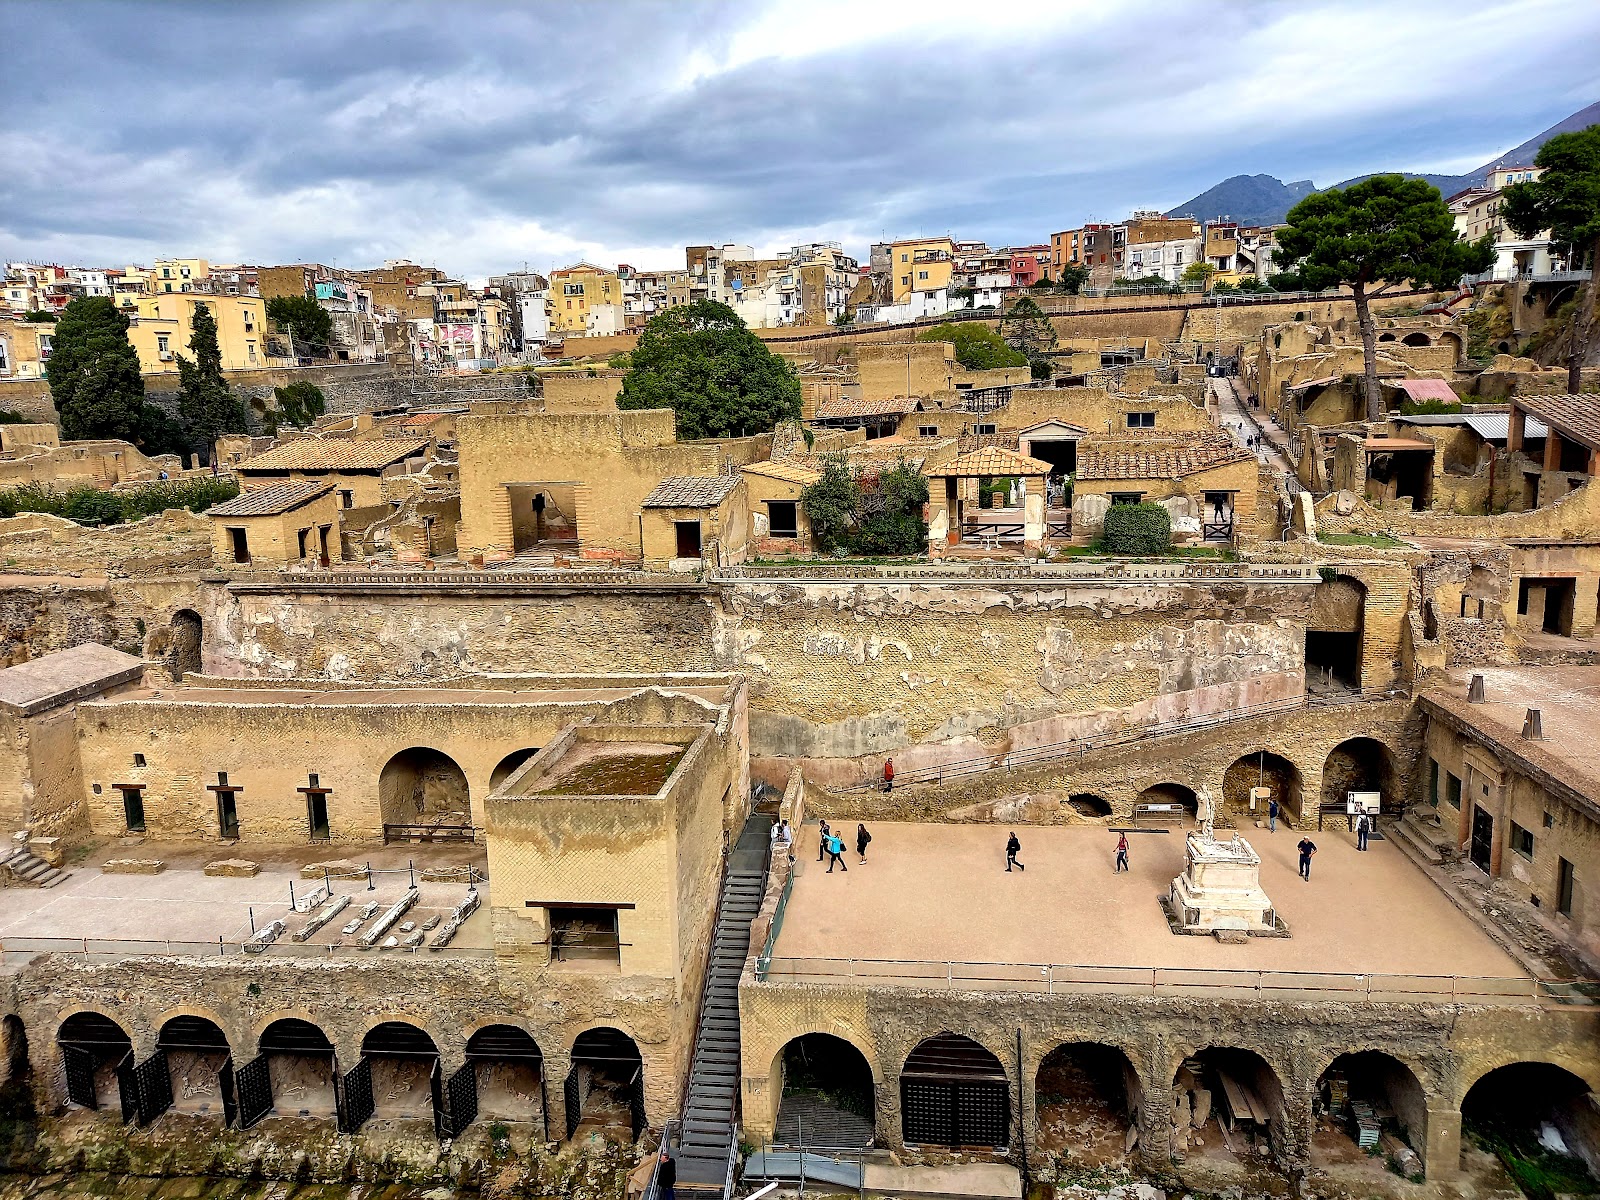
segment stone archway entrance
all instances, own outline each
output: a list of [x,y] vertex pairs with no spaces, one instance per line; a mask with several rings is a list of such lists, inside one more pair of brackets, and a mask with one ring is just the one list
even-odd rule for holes
[[1002,1149],[1009,1144],[1011,1116],[1009,1082],[999,1059],[976,1041],[955,1033],[943,1033],[924,1040],[909,1054],[901,1074],[902,1137],[907,1144],[961,1148]]
[[774,1069],[778,1076],[780,1101],[773,1140],[780,1144],[810,1148],[859,1149],[872,1144],[875,1125],[874,1085],[871,1069],[863,1053],[844,1039],[825,1033],[812,1033],[790,1040],[778,1054]]
[[[1269,819],[1269,800],[1274,798],[1281,808],[1280,818],[1292,823],[1300,820],[1302,809],[1302,781],[1299,769],[1287,759],[1269,751],[1259,750],[1242,756],[1226,769],[1223,784],[1223,803],[1229,813],[1244,819],[1255,818],[1264,823]],[[1252,809],[1252,792],[1262,787],[1270,793],[1270,798],[1258,800]]]
[[472,840],[474,835],[468,783],[464,771],[450,756],[428,747],[413,747],[394,755],[384,767],[379,778],[379,794],[385,841],[426,840]]
[[1121,1049],[1098,1043],[1070,1043],[1055,1047],[1041,1062],[1035,1081],[1035,1111],[1039,1150],[1058,1154],[1072,1162],[1092,1167],[1123,1162],[1130,1148],[1130,1131],[1137,1127],[1143,1089],[1131,1062]]

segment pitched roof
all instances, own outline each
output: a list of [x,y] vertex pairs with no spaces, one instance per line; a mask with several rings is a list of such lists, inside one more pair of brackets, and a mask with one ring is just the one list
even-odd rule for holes
[[1079,443],[1076,478],[1080,480],[1176,479],[1215,467],[1251,459],[1252,455],[1228,438],[1202,435],[1191,440],[1139,443],[1141,439],[1133,438],[1095,444]]
[[426,437],[388,437],[358,441],[347,439],[313,438],[296,439],[236,464],[234,470],[238,472],[273,470],[329,471],[352,470],[379,470],[417,454],[426,448],[430,440]]
[[143,673],[143,660],[98,643],[86,643],[69,649],[48,654],[36,659],[0,670],[0,706],[28,715],[97,693],[117,684],[138,679]]
[[740,482],[738,476],[682,476],[664,478],[642,503],[644,508],[712,508],[722,503]]
[[820,472],[793,461],[767,461],[747,465],[740,468],[743,472],[781,480],[795,484],[806,485],[816,482],[821,476]]
[[1437,400],[1453,404],[1460,404],[1460,398],[1444,380],[1436,379],[1402,379],[1396,381],[1397,386],[1404,390],[1411,399],[1419,401]]
[[1600,449],[1600,394],[1592,393],[1543,396],[1515,396],[1512,402],[1514,407],[1540,417],[1549,428],[1592,449]]
[[1049,462],[1027,456],[996,446],[987,446],[965,453],[950,462],[926,469],[926,475],[943,477],[966,477],[1031,476],[1048,474],[1053,468]]
[[[1486,441],[1507,441],[1509,436],[1509,413],[1475,413],[1462,416],[1461,422],[1471,428]],[[1529,415],[1525,419],[1524,438],[1536,440],[1546,438],[1549,432],[1543,422]]]
[[842,397],[819,402],[813,419],[834,419],[875,416],[901,415],[914,411],[918,403],[917,398],[903,397],[870,400],[859,398]]
[[1088,430],[1084,428],[1057,418],[1050,418],[1031,425],[1016,432],[1019,437],[1027,437],[1045,431],[1057,431],[1075,438],[1088,437]]
[[207,515],[214,517],[243,517],[275,515],[290,511],[332,490],[332,484],[318,481],[287,481],[260,488],[241,492],[239,496],[207,509]]

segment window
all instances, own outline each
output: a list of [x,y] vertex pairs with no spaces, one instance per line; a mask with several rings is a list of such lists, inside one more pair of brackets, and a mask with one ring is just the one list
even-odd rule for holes
[[353,508],[353,490],[347,489],[339,489],[338,494],[340,508],[347,509]]
[[253,341],[247,341],[247,356],[249,361],[253,362],[257,361],[256,343]]
[[1461,806],[1462,780],[1452,773],[1446,772],[1446,800],[1450,806],[1459,810]]
[[1510,841],[1512,850],[1527,859],[1532,860],[1534,852],[1534,838],[1533,833],[1513,821],[1510,824]]
[[932,438],[938,436],[938,427],[935,425],[923,425],[918,427],[918,436],[922,438]]
[[1542,824],[1545,829],[1553,828],[1554,823],[1553,814],[1547,811],[1543,813]]
[[1431,807],[1437,807],[1439,800],[1438,790],[1439,778],[1439,763],[1430,757],[1429,762],[1429,783],[1428,802]]
[[1183,265],[1184,255],[1184,251],[1180,249],[1174,249],[1173,264],[1179,266]]
[[1111,505],[1128,504],[1138,504],[1142,502],[1144,493],[1140,492],[1112,492],[1109,497]]
[[165,354],[169,349],[169,337],[165,334],[157,334],[157,341],[158,351]]
[[919,280],[924,280],[928,279],[928,272],[922,271],[918,272],[918,276]]
[[909,261],[909,255],[906,253],[902,253],[901,257],[901,261],[904,263]]
[[774,538],[798,538],[798,506],[796,501],[769,501],[767,505],[769,517],[770,533]]
[[620,964],[620,940],[617,908],[611,907],[592,907],[565,906],[549,909],[551,961]]
[[134,766],[141,768],[146,766],[146,758],[144,754],[140,753],[133,754]]
[[1155,412],[1128,412],[1127,417],[1127,428],[1155,428]]
[[972,432],[977,435],[994,435],[996,432],[996,423],[977,423],[972,426]]
[[1558,874],[1557,881],[1558,889],[1557,910],[1562,916],[1572,917],[1575,886],[1575,872],[1573,864],[1564,858],[1559,858],[1558,863]]
[[299,530],[297,534],[298,548],[298,557],[305,558],[307,554],[308,544],[308,538],[311,530],[308,528]]

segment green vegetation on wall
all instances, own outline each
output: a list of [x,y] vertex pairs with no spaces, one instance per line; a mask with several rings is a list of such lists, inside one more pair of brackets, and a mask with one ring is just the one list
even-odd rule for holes
[[37,484],[28,484],[0,492],[0,517],[13,517],[21,513],[46,513],[89,525],[107,525],[136,520],[171,509],[185,509],[198,513],[240,494],[238,486],[232,479],[205,476],[186,479],[152,482],[136,487],[108,491],[86,485],[60,491]]

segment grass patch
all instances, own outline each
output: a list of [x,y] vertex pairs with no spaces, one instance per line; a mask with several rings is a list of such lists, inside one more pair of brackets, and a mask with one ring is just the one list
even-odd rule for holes
[[1385,533],[1371,534],[1361,533],[1319,534],[1318,541],[1324,544],[1384,548],[1405,548],[1407,544]]
[[1556,1153],[1542,1146],[1530,1130],[1513,1128],[1495,1123],[1486,1123],[1468,1131],[1469,1136],[1484,1149],[1498,1158],[1517,1185],[1530,1200],[1553,1200],[1558,1195],[1595,1195],[1600,1186],[1583,1161],[1575,1156]]

